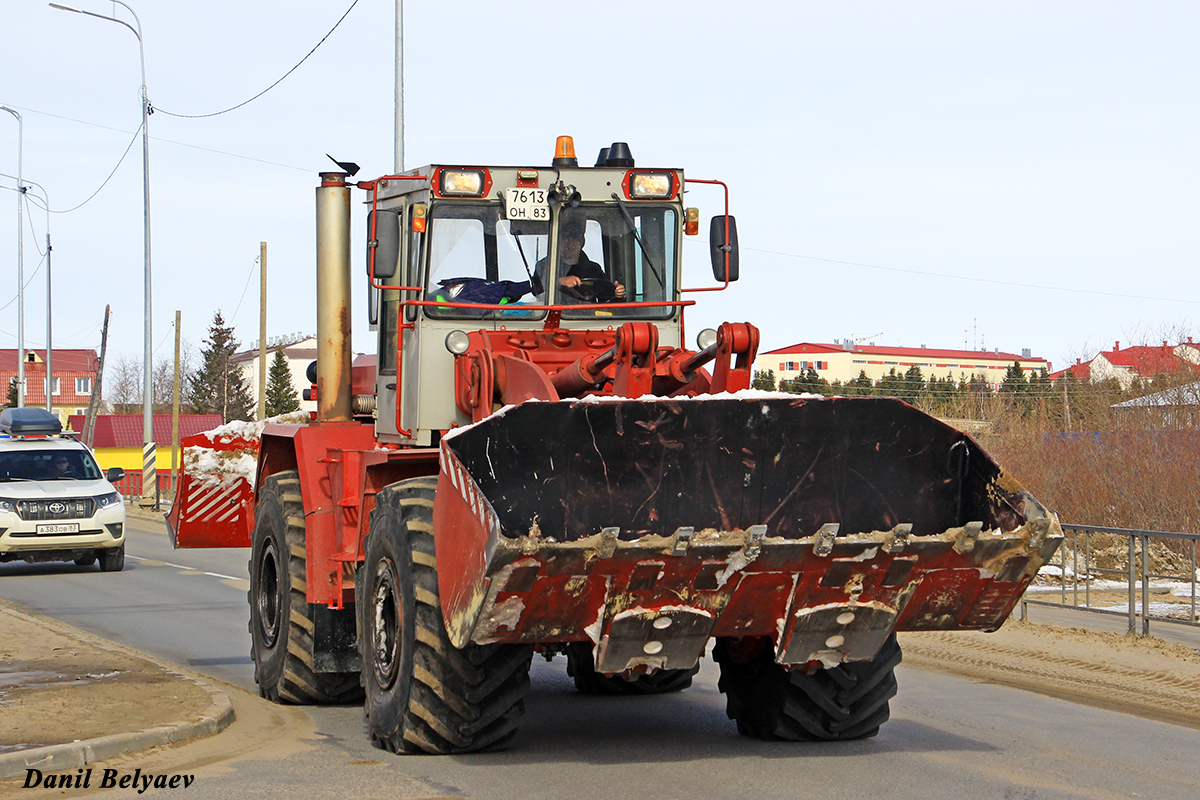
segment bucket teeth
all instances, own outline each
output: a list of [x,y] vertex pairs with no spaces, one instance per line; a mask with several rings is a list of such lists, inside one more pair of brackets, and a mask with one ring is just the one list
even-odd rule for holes
[[1048,518],[1042,518],[1031,521],[1031,533],[1029,541],[1029,546],[1030,552],[1040,550],[1045,542],[1051,526],[1051,520]]
[[617,546],[618,536],[620,531],[620,527],[606,527],[601,530],[600,542],[597,551],[597,555],[601,558],[608,558],[612,557]]
[[767,525],[754,525],[749,528],[749,534],[748,539],[744,548],[744,556],[747,562],[754,560],[759,555],[767,530]]
[[954,545],[955,552],[963,554],[973,551],[983,527],[982,521],[970,521],[964,527],[964,531]]
[[675,531],[671,553],[672,556],[681,556],[685,554],[688,548],[694,533],[694,527],[679,527]]
[[828,556],[832,552],[835,540],[840,527],[840,523],[824,523],[818,531],[816,537],[816,541],[814,545],[814,554],[820,557]]
[[913,527],[913,523],[899,523],[892,529],[891,534],[887,542],[884,546],[885,551],[891,553],[898,553],[902,551],[907,543]]

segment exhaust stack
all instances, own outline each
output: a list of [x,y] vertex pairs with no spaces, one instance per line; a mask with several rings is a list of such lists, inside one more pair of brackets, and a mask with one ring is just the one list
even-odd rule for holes
[[321,184],[317,191],[317,263],[317,420],[325,422],[351,421],[351,361],[350,195],[345,174],[340,172],[321,173]]

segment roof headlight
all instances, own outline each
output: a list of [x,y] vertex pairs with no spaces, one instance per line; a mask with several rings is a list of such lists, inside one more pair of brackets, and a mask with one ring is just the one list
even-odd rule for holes
[[441,196],[477,197],[482,196],[485,191],[485,173],[483,169],[442,169],[438,189]]
[[461,330],[454,330],[447,334],[445,341],[445,346],[448,351],[455,355],[461,355],[467,351],[470,343],[468,334]]
[[636,172],[630,174],[629,185],[629,195],[631,199],[668,199],[674,196],[674,174],[669,172]]

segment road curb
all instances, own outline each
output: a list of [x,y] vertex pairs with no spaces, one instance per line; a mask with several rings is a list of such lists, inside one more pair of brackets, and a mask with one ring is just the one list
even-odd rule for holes
[[30,769],[51,772],[74,769],[121,755],[215,734],[227,728],[236,718],[230,698],[226,693],[199,675],[189,673],[147,654],[105,640],[56,620],[20,610],[9,603],[0,602],[0,612],[24,619],[43,627],[53,628],[59,633],[76,639],[87,645],[118,652],[141,659],[177,678],[196,684],[208,692],[211,703],[198,717],[135,731],[108,735],[63,744],[40,747],[0,754],[0,780],[23,775]]

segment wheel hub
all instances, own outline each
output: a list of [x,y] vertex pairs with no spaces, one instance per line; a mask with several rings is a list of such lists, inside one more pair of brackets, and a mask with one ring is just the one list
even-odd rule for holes
[[372,667],[377,682],[381,689],[389,689],[395,681],[398,672],[400,643],[401,615],[394,564],[388,559],[381,559],[377,565],[373,583],[372,602]]
[[268,539],[264,545],[259,563],[258,578],[258,589],[255,600],[261,634],[265,647],[273,647],[278,637],[280,629],[280,613],[278,559],[274,539]]

